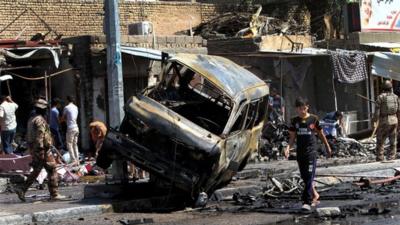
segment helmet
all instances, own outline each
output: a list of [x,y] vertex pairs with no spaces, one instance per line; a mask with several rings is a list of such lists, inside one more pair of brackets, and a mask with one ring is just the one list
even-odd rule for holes
[[388,90],[392,89],[393,85],[392,87],[392,82],[390,80],[386,80],[385,82],[384,80],[383,86],[382,86],[384,90]]
[[48,104],[45,100],[41,99],[37,99],[39,100],[36,100],[34,106],[38,108],[45,109],[46,109]]

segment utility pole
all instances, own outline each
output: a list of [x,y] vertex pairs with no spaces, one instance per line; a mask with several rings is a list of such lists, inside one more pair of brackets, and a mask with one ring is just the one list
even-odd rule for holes
[[104,30],[106,35],[107,51],[107,63],[108,97],[108,101],[109,123],[110,127],[115,128],[119,126],[124,116],[123,107],[124,102],[123,87],[122,64],[120,41],[119,11],[118,10],[118,0],[104,0],[104,7],[105,11],[104,22]]
[[[124,116],[123,106],[124,102],[123,87],[122,62],[121,54],[120,39],[119,13],[118,6],[118,0],[104,0],[104,11],[105,11],[103,28],[106,35],[107,51],[107,74],[108,96],[108,114],[109,126],[112,128],[117,128],[121,123]],[[112,167],[113,178],[123,182],[127,181],[126,164],[123,160],[114,160]]]

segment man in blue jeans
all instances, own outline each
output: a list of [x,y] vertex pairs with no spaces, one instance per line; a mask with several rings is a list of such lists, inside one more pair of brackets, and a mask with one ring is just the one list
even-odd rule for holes
[[55,145],[57,149],[64,149],[64,146],[60,130],[60,119],[59,112],[58,108],[60,107],[60,101],[58,98],[54,98],[51,103],[50,120],[50,130],[52,134],[53,138],[55,142]]
[[1,104],[0,105],[0,115],[1,137],[3,149],[3,151],[7,154],[9,154],[13,153],[14,149],[12,145],[16,131],[17,124],[16,119],[15,112],[18,108],[18,105],[14,102],[13,101],[10,96],[1,96],[0,99]]

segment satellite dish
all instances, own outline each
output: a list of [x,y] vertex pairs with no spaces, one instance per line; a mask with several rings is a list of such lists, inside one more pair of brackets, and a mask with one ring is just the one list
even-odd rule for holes
[[0,76],[0,82],[2,82],[8,80],[12,80],[13,79],[11,75],[2,75],[4,76]]

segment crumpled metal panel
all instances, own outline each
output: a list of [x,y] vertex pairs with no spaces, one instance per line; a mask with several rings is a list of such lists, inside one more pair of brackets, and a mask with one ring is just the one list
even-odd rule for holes
[[268,94],[268,87],[266,83],[252,73],[228,59],[218,56],[202,55],[188,54],[180,53],[170,59],[172,61],[176,61],[186,66],[200,74],[206,78],[218,88],[222,90],[229,95],[233,99],[237,99],[239,96],[242,99],[248,96],[252,99],[260,98]]
[[192,122],[146,96],[141,96],[135,97],[135,96],[130,99],[125,107],[126,112],[130,115],[139,119],[152,128],[156,129],[161,133],[171,135],[172,133],[175,138],[188,145],[194,147],[194,149],[199,149],[207,151],[209,154],[214,151],[218,151],[217,147],[218,141],[219,143],[221,138],[204,129]]

